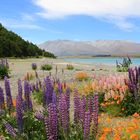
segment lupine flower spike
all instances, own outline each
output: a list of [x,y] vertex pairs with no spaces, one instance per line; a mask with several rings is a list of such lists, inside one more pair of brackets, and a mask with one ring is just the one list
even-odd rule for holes
[[3,90],[0,86],[0,110],[5,108],[4,97]]
[[6,98],[6,102],[8,110],[10,111],[13,106],[12,95],[11,94],[10,83],[7,77],[5,77],[4,82],[5,82],[5,86]]

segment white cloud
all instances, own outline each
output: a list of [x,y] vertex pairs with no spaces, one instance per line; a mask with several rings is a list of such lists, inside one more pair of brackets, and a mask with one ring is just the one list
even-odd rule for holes
[[92,17],[107,19],[120,28],[128,30],[135,27],[135,25],[129,22],[127,18],[140,17],[140,7],[139,9],[140,4],[140,0],[33,0],[33,3],[42,8],[42,11],[39,12],[38,15],[42,16],[42,17],[51,19],[62,18],[66,16],[75,15],[83,15],[94,16]]
[[21,16],[22,16],[22,20],[25,21],[35,21],[35,19],[34,15],[29,14],[25,13],[22,13]]
[[137,26],[135,24],[128,21],[127,18],[121,17],[109,16],[106,18],[104,19],[110,23],[114,24],[119,28],[126,31],[131,31],[137,28]]
[[1,23],[6,27],[13,29],[23,29],[36,30],[40,30],[45,31],[56,34],[62,34],[63,32],[49,28],[45,27],[40,27],[42,26],[37,25],[33,22],[27,21],[25,21],[25,18],[20,21],[21,20],[11,19],[0,18],[0,23]]
[[0,23],[1,23],[5,26],[9,28],[16,28],[25,29],[29,29],[33,30],[34,29],[42,30],[45,29],[37,25],[30,22],[26,22],[23,20],[10,19],[0,18]]

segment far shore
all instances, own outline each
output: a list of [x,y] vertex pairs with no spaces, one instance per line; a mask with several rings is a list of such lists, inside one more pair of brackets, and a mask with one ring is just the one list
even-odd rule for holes
[[[127,55],[121,56],[90,56],[83,55],[79,56],[58,56],[57,58],[61,59],[68,58],[119,58],[128,57]],[[129,56],[131,58],[140,58],[140,56]]]

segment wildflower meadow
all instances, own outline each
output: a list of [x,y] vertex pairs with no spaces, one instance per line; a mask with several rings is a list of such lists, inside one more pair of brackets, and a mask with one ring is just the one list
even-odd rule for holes
[[76,72],[74,76],[75,80],[71,82],[68,82],[48,74],[41,78],[38,73],[38,67],[36,63],[33,63],[31,66],[33,74],[25,73],[24,78],[19,79],[17,82],[17,90],[18,92],[14,98],[11,88],[11,82],[10,78],[5,75],[3,81],[4,87],[0,87],[0,139],[9,140],[132,140],[140,140],[140,125],[139,127],[140,119],[140,67],[133,67],[128,69],[128,72],[124,73],[113,74],[105,75],[90,75],[84,71]]

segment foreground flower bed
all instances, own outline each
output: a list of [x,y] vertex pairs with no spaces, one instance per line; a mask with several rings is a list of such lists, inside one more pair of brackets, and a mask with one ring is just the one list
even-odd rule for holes
[[[31,84],[27,81],[24,81],[24,85],[22,88],[22,83],[20,79],[18,82],[18,94],[15,101],[12,98],[9,81],[5,76],[5,87],[6,101],[5,101],[3,89],[0,87],[0,122],[1,120],[0,127],[0,134],[4,139],[17,140],[24,140],[28,139],[33,140],[39,139],[44,140],[48,139],[49,140],[61,140],[65,139],[70,140],[78,139],[83,140],[90,140],[96,139],[98,128],[98,95],[94,94],[86,98],[85,96],[81,97],[75,88],[73,101],[70,101],[70,97],[71,93],[69,88],[65,85],[62,89],[62,85],[59,81],[53,83],[48,76],[46,77],[43,82],[38,81],[36,84]],[[33,93],[42,95],[41,102],[42,107],[38,111],[34,107],[33,101],[31,96]],[[74,108],[74,120],[70,121],[70,107]],[[70,104],[74,104],[73,106]]]
[[47,77],[42,80],[39,79],[39,76],[36,76],[36,82],[29,82],[30,78],[26,78],[22,81],[18,79],[18,93],[16,99],[13,99],[10,87],[10,81],[6,76],[4,80],[5,85],[4,89],[0,88],[0,139],[13,140],[27,140],[25,139],[36,140],[38,139],[43,140],[102,140],[139,140],[140,138],[140,92],[140,67],[129,68],[128,74],[103,76],[96,76],[81,80],[76,80],[76,82],[70,83],[62,82],[58,79]]

